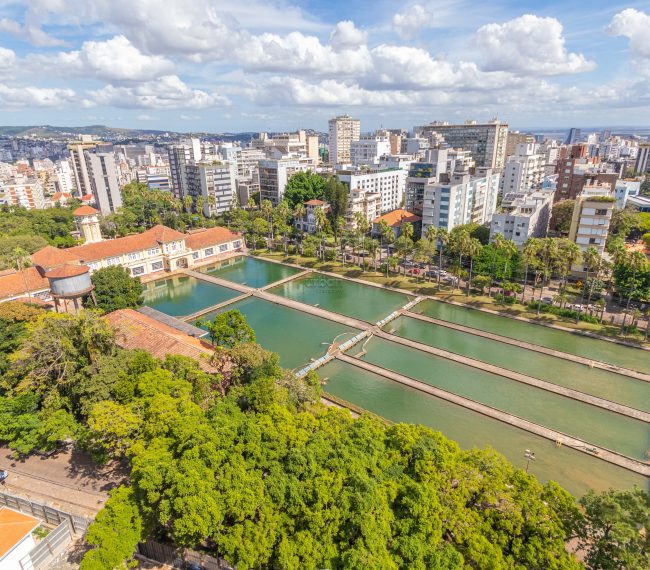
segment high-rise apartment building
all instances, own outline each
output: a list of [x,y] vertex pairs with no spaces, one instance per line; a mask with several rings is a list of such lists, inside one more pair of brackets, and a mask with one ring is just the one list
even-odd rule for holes
[[360,120],[354,119],[348,115],[342,115],[329,120],[329,160],[332,165],[343,164],[347,164],[351,163],[350,148],[352,142],[360,139]]
[[29,210],[34,209],[41,209],[45,208],[45,201],[43,187],[40,181],[36,179],[26,179],[18,177],[5,185],[0,185],[0,195],[4,195],[5,201],[10,205],[23,207]]
[[101,147],[97,147],[92,151],[85,151],[86,171],[90,180],[91,192],[95,199],[95,203],[100,212],[104,215],[112,213],[122,206],[122,200],[120,188],[118,171],[114,152],[98,152]]
[[639,144],[634,170],[638,173],[645,174],[650,172],[650,144]]
[[545,165],[546,159],[545,155],[539,153],[539,146],[535,143],[525,143],[517,145],[514,155],[508,156],[501,180],[501,188],[502,194],[515,193],[520,194],[539,188],[545,172]]
[[489,169],[482,169],[478,168],[473,175],[468,172],[456,172],[449,176],[447,180],[427,185],[424,190],[422,231],[424,234],[429,226],[440,227],[450,230],[459,225],[471,223],[483,224],[488,222],[496,210],[500,174]]
[[577,128],[571,128],[568,133],[564,143],[566,145],[571,145],[575,144],[579,142],[581,138],[581,129]]
[[391,154],[391,146],[388,137],[384,136],[370,135],[363,135],[357,140],[350,143],[350,161],[353,166],[374,165],[378,164],[380,157]]
[[236,164],[204,161],[186,165],[188,195],[192,196],[196,200],[199,196],[203,196],[203,213],[207,216],[214,216],[223,214],[231,209],[236,192]]
[[358,189],[367,190],[372,193],[377,193],[381,195],[380,213],[391,211],[401,206],[402,201],[405,189],[405,184],[408,173],[405,169],[393,168],[395,169],[385,169],[367,172],[355,170],[341,170],[336,172],[336,175],[339,180],[347,184],[351,191]]
[[520,131],[509,131],[507,135],[506,152],[505,150],[506,157],[506,161],[509,156],[516,154],[518,144],[535,143],[535,138],[532,134],[519,132]]
[[486,123],[479,123],[475,121],[467,121],[462,124],[450,124],[446,122],[435,122],[424,126],[414,127],[414,131],[422,136],[429,137],[435,132],[443,136],[447,145],[453,148],[461,148],[471,153],[478,167],[502,170],[505,164],[508,133],[508,124],[495,119]]
[[176,198],[181,198],[188,194],[186,166],[191,163],[200,161],[202,157],[202,147],[199,139],[194,138],[186,140],[182,143],[177,145],[173,145],[168,148],[168,155],[172,188]]
[[553,201],[554,190],[538,190],[527,194],[507,195],[501,205],[501,212],[492,215],[490,227],[490,241],[498,234],[502,234],[505,239],[513,241],[520,249],[526,240],[532,237],[546,237],[548,230]]
[[92,194],[92,183],[87,169],[86,152],[105,145],[112,150],[112,145],[98,141],[93,140],[91,135],[80,135],[79,141],[68,145],[74,179],[78,197],[85,195]]
[[310,159],[280,159],[276,160],[261,160],[258,167],[259,177],[260,196],[261,200],[270,200],[273,205],[277,206],[282,200],[287,183],[293,174],[302,171],[312,170],[314,166]]

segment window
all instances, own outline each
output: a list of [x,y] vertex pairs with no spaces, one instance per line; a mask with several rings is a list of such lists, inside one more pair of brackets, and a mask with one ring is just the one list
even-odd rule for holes
[[132,268],[131,269],[131,273],[133,276],[137,276],[143,274],[144,272],[144,266],[140,266]]
[[195,261],[196,260],[199,258],[199,253],[198,251],[194,251],[193,253],[192,251],[192,257]]
[[154,248],[150,248],[147,250],[147,254],[150,256],[156,255],[160,252],[159,248],[155,247]]
[[138,259],[139,259],[139,253],[135,252],[133,253],[129,253],[128,256],[127,255],[129,261],[134,261]]
[[602,216],[606,215],[607,213],[607,209],[596,209],[595,211],[595,215]]
[[114,257],[107,259],[107,265],[111,266],[118,265],[120,264],[120,260],[119,257]]
[[236,248],[240,248],[241,246],[241,241],[238,240],[238,241],[233,242],[233,247]]
[[228,250],[228,244],[221,244],[219,247],[219,252],[224,252]]
[[204,255],[206,256],[210,256],[214,254],[214,248],[208,248],[204,250]]
[[162,270],[163,268],[163,263],[162,261],[158,261],[151,264],[151,270],[154,271]]

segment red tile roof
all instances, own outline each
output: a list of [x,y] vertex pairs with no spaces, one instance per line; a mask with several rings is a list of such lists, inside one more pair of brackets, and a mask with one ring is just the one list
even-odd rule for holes
[[76,262],[80,259],[78,255],[72,252],[72,249],[61,249],[48,245],[31,255],[32,263],[47,270],[48,269],[65,263]]
[[107,314],[106,318],[111,326],[116,332],[116,341],[119,346],[128,349],[140,349],[148,351],[155,357],[162,358],[169,354],[188,356],[198,361],[202,369],[208,372],[216,372],[216,367],[212,366],[209,361],[214,352],[213,347],[207,343],[184,333],[137,311],[130,309],[123,309]]
[[315,199],[310,200],[303,203],[306,205],[317,206],[321,206],[327,204],[327,202],[321,200]]
[[67,250],[76,256],[76,258],[84,262],[96,261],[104,258],[113,257],[154,247],[173,241],[185,238],[185,234],[161,225],[157,225],[152,228],[142,233],[115,239],[73,247]]
[[63,278],[72,277],[84,274],[89,272],[90,268],[86,265],[80,265],[64,264],[49,271],[44,275],[48,278],[56,279]]
[[402,209],[398,209],[391,212],[389,212],[373,220],[373,224],[379,224],[383,219],[390,227],[400,226],[404,223],[412,223],[421,221],[421,217]]
[[81,196],[80,200],[84,202],[89,202],[94,200],[94,196],[91,194],[86,194],[82,196]]
[[62,199],[67,200],[71,198],[72,197],[70,193],[58,192],[57,192],[52,195],[51,200],[56,202]]
[[25,293],[25,280],[27,284],[27,290],[30,292],[40,291],[49,289],[49,283],[47,279],[43,277],[35,267],[31,267],[24,270],[24,277],[22,272],[17,271],[7,272],[3,272],[0,276],[0,299],[6,298]]
[[229,229],[222,227],[214,227],[208,229],[200,230],[187,234],[185,241],[187,247],[194,250],[199,249],[205,246],[218,244],[231,241],[241,237],[241,235],[230,231]]
[[93,215],[99,213],[99,211],[92,207],[87,205],[82,205],[72,213],[76,216],[82,216]]
[[40,521],[33,517],[5,507],[0,507],[0,559],[7,554],[25,538],[30,533],[39,526]]

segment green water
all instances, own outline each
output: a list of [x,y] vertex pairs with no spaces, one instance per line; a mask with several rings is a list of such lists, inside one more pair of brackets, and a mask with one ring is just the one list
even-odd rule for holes
[[255,258],[244,256],[228,259],[216,265],[212,265],[199,270],[216,277],[257,288],[263,287],[269,284],[283,279],[300,272],[302,270],[285,265],[270,262]]
[[322,378],[328,378],[325,391],[395,422],[406,422],[425,425],[440,431],[466,448],[491,446],[502,453],[517,466],[525,468],[524,449],[532,449],[538,458],[530,465],[530,472],[543,481],[554,480],[575,495],[581,495],[591,488],[601,491],[610,487],[631,488],[635,484],[650,491],[649,481],[644,477],[591,456],[566,447],[556,447],[553,442],[472,411],[391,381],[380,376],[339,361],[333,361],[318,371]]
[[144,304],[172,316],[185,316],[235,297],[241,294],[237,291],[185,275],[178,275],[144,284]]
[[[348,339],[358,332],[343,325],[270,302],[252,297],[250,297],[221,309],[223,311],[236,309],[242,312],[250,326],[255,330],[257,342],[267,349],[279,354],[281,366],[292,369],[309,363],[310,358],[317,358],[323,355],[335,337],[344,333],[350,333],[340,339]],[[215,313],[210,313],[204,316],[211,319]]]
[[562,359],[455,330],[407,317],[400,317],[386,326],[386,330],[403,337],[543,380],[646,411],[650,411],[650,383],[567,360]]
[[291,281],[270,289],[272,293],[311,305],[317,305],[321,308],[368,322],[375,323],[392,312],[408,303],[409,297],[399,293],[328,276],[320,274],[312,274],[307,276]]
[[598,360],[646,373],[650,372],[650,352],[602,340],[586,337],[576,334],[509,318],[502,317],[477,310],[442,302],[426,300],[416,306],[414,310],[425,315],[493,333],[584,357]]
[[378,338],[372,338],[365,346],[367,351],[364,360],[467,398],[477,401],[536,423],[639,460],[647,460],[646,453],[650,447],[650,426],[640,421],[633,419],[496,375]]

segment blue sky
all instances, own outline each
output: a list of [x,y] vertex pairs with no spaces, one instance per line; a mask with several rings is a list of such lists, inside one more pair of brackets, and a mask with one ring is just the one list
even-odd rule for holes
[[124,127],[195,131],[292,130],[298,128],[325,129],[328,117],[345,112],[361,119],[363,131],[383,126],[408,128],[434,120],[485,119],[498,116],[519,128],[616,125],[645,126],[650,125],[650,2],[473,2],[461,0],[418,1],[298,0],[0,0],[0,124],[106,125]]

